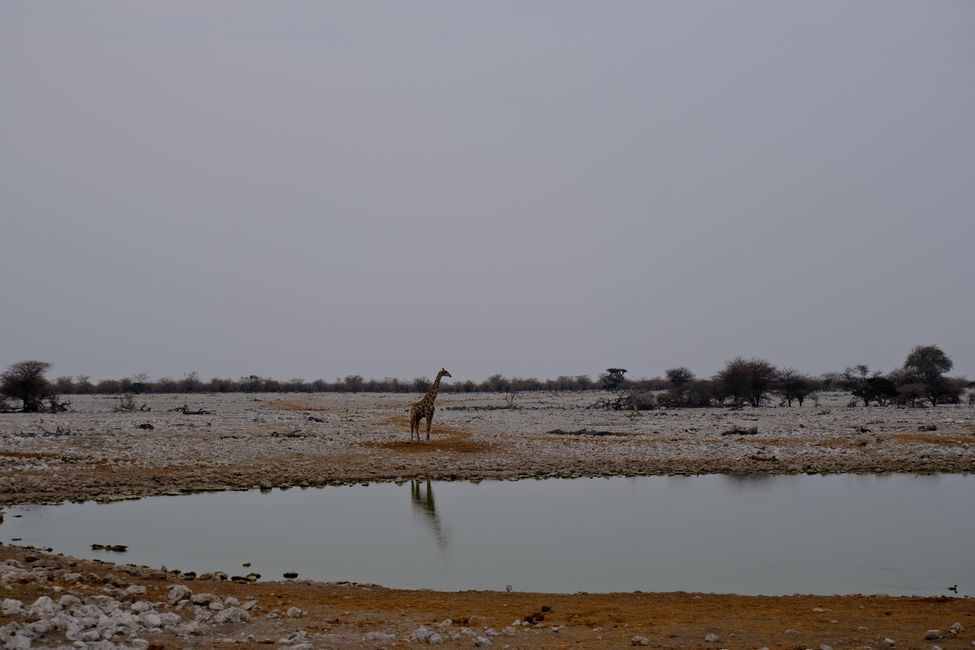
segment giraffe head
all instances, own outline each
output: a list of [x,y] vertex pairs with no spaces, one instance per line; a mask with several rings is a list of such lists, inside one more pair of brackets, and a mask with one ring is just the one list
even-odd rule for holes
[[446,369],[442,368],[440,372],[439,371],[438,376],[452,377],[452,376]]

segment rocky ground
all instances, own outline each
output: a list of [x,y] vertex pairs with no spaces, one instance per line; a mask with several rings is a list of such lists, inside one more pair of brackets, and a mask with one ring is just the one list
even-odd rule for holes
[[0,546],[0,648],[17,649],[35,647],[101,648],[288,647],[293,649],[410,647],[427,646],[521,648],[614,648],[637,646],[664,648],[971,648],[975,642],[975,604],[971,599],[846,596],[749,597],[706,594],[584,594],[562,595],[522,593],[398,591],[371,585],[292,582],[235,583],[212,576],[188,581],[177,573],[130,565],[112,565],[57,556],[35,550]]
[[[343,483],[414,478],[459,479],[713,473],[975,472],[975,408],[914,409],[849,407],[846,395],[829,395],[799,408],[661,410],[635,413],[589,409],[600,394],[519,395],[510,409],[503,395],[440,395],[431,442],[408,442],[407,395],[187,395],[138,397],[135,411],[118,411],[119,399],[102,396],[73,397],[71,412],[55,415],[0,414],[0,504],[94,499],[109,500],[204,490]],[[625,646],[737,648],[950,648],[973,647],[975,601],[966,598],[812,597],[751,597],[705,594],[544,594],[402,591],[366,585],[287,582],[233,583],[218,576],[196,579],[160,569],[86,561],[19,547],[0,546],[0,648],[46,647],[107,648],[249,646],[334,647],[399,647],[431,644],[512,647],[618,647]]]
[[[638,413],[588,409],[600,394],[519,395],[508,409],[503,395],[440,395],[431,442],[410,443],[406,408],[414,396],[394,394],[206,395],[141,396],[135,405],[151,410],[115,413],[119,399],[105,396],[73,396],[70,412],[56,415],[0,414],[0,504],[88,499],[107,500],[184,491],[329,484],[421,477],[439,479],[558,477],[719,473],[975,472],[975,409],[955,405],[924,409],[848,407],[849,397],[837,394],[793,408],[658,410]],[[754,435],[721,435],[734,428],[757,431]]]

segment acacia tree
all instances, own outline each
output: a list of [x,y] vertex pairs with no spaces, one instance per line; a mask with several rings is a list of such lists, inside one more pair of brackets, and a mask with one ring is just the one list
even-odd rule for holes
[[6,398],[20,399],[23,405],[21,409],[25,412],[38,412],[41,407],[43,398],[48,396],[51,392],[51,386],[44,374],[50,367],[51,363],[34,360],[15,362],[0,377],[0,395]]
[[778,372],[775,381],[775,389],[787,403],[790,408],[793,401],[798,401],[800,408],[804,401],[816,388],[816,383],[814,379],[792,368]]
[[915,381],[911,382],[925,385],[925,395],[933,407],[942,399],[948,396],[952,393],[944,374],[951,370],[953,366],[951,359],[937,346],[932,345],[928,346],[916,346],[909,354],[904,364],[905,375]]
[[760,406],[765,399],[776,377],[777,370],[774,365],[766,360],[754,358],[748,359],[738,357],[727,362],[724,368],[715,377],[715,381],[721,384],[724,391],[733,398],[735,403],[746,402],[755,407]]
[[687,387],[695,378],[694,372],[685,367],[679,367],[666,370],[665,375],[671,386],[664,397],[665,404],[673,406],[685,406],[687,402]]
[[628,371],[622,368],[608,368],[605,373],[601,374],[599,378],[602,387],[606,390],[619,390],[624,386],[625,382],[624,374]]

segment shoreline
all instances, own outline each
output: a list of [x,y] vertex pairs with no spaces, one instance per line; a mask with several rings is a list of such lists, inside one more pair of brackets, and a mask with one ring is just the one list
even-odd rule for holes
[[[833,647],[894,647],[917,647],[934,644],[947,649],[969,647],[975,640],[975,598],[843,595],[748,596],[685,592],[636,592],[553,594],[524,592],[401,590],[366,584],[300,581],[239,583],[226,580],[190,580],[160,569],[73,558],[28,548],[5,545],[0,546],[0,599],[11,613],[0,613],[0,630],[13,631],[7,643],[21,633],[45,644],[72,641],[59,630],[46,628],[44,635],[31,632],[31,621],[61,619],[76,638],[123,647],[180,648],[190,646],[264,647],[271,643],[299,649],[314,648],[381,647],[430,643],[452,647],[487,646],[527,648],[613,648],[644,644],[659,648],[698,647],[756,648]],[[936,629],[941,638],[925,640]]]

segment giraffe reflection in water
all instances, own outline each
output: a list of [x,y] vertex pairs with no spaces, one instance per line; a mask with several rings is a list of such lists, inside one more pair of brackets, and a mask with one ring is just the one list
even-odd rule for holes
[[428,521],[440,551],[445,551],[447,546],[447,537],[436,509],[431,483],[430,479],[424,480],[425,485],[421,485],[421,480],[415,479],[411,481],[411,498],[413,506],[423,514],[424,518]]

